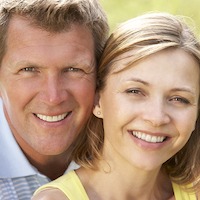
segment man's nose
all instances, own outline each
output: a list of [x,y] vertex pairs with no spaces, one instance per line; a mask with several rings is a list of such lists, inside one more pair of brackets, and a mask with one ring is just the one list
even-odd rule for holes
[[41,86],[43,88],[42,93],[42,100],[47,104],[53,105],[57,105],[61,103],[66,100],[67,96],[67,89],[65,87],[64,82],[62,82],[62,78],[56,75],[50,75],[45,79],[44,84],[45,85]]

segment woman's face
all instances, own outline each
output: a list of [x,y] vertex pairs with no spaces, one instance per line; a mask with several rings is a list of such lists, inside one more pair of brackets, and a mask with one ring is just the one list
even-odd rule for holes
[[[100,92],[98,105],[95,106],[94,113],[98,118],[103,118],[105,134],[105,143],[104,150],[111,153],[113,159],[122,161],[124,165],[127,161],[130,164],[143,169],[151,170],[161,166],[166,161],[182,148],[186,143],[195,127],[195,123],[197,118],[199,93],[199,66],[196,60],[189,54],[179,49],[169,49],[156,53],[137,63],[133,66],[118,73],[114,73],[108,76],[105,89]],[[130,58],[126,58],[116,62],[114,66],[125,66],[130,60]]]

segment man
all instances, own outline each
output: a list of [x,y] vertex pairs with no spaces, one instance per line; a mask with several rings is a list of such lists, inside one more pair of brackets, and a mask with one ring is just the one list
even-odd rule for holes
[[43,184],[58,177],[67,171],[70,161],[70,157],[73,147],[72,143],[76,141],[87,120],[92,110],[95,90],[96,74],[96,67],[104,44],[107,38],[108,28],[106,17],[102,9],[97,0],[1,0],[0,6],[0,97],[0,200],[26,200],[30,199],[34,191]]

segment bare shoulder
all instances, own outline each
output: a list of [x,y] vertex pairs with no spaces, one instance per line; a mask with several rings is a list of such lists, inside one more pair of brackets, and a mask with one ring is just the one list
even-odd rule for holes
[[33,196],[31,200],[59,200],[57,199],[62,200],[69,200],[66,196],[61,190],[54,188],[48,188],[46,189],[41,191],[34,196]]
[[175,200],[175,196],[173,196],[169,199],[167,200]]
[[200,191],[198,191],[196,195],[197,199],[198,200],[200,200]]

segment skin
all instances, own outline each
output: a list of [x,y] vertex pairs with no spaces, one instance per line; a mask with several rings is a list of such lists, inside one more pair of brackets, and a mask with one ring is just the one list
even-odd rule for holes
[[47,188],[49,189],[44,189],[46,190],[42,191],[32,198],[31,200],[38,200],[36,199],[43,200],[59,200],[57,199],[62,200],[69,200],[63,192],[57,189],[51,188]]
[[[160,170],[163,163],[171,157],[185,145],[194,129],[197,116],[199,93],[199,65],[192,56],[180,49],[170,49],[156,53],[137,63],[129,69],[125,69],[117,73],[112,73],[108,76],[105,89],[99,93],[99,100],[96,105],[93,112],[96,116],[104,120],[104,125],[105,137],[103,151],[103,160],[97,161],[101,170],[94,170],[81,167],[76,171],[90,199],[95,200],[100,200],[113,199],[118,200],[125,199],[129,200],[133,199],[148,200],[175,200],[170,179],[167,175]],[[54,200],[58,195],[60,199],[67,199],[61,191],[49,188],[36,195],[32,200]],[[115,63],[115,67],[121,67],[126,65],[130,58],[120,59]],[[132,134],[133,132],[144,133],[146,139],[140,139]],[[128,52],[123,56],[128,58]]]
[[[112,151],[119,159],[129,163],[137,168],[149,171],[159,167],[183,147],[188,140],[195,127],[197,117],[199,90],[199,65],[193,57],[181,50],[174,49],[170,49],[155,54],[136,64],[129,69],[110,75],[106,83],[106,88],[100,94],[99,106],[98,104],[95,110],[101,112],[100,118],[104,119],[105,141],[105,152]],[[129,60],[125,59],[116,63],[116,66],[122,66]],[[140,139],[137,137],[143,137],[146,139]],[[158,142],[147,142],[150,140]]]
[[[111,168],[111,176],[109,180],[117,183],[111,188],[115,191],[121,190],[118,195],[122,199],[168,199],[172,197],[171,184],[168,177],[162,174],[160,170],[162,164],[170,158],[182,148],[186,143],[195,127],[195,123],[197,118],[199,93],[199,65],[192,56],[180,49],[168,49],[150,56],[126,70],[116,73],[110,75],[107,80],[105,89],[100,92],[100,96],[99,103],[94,110],[94,114],[104,120],[105,141],[104,142],[104,157]],[[116,62],[114,66],[126,66],[126,63],[132,58],[127,58]],[[99,162],[103,167],[107,167],[105,163]],[[116,195],[105,191],[109,195]],[[106,196],[109,199],[114,196]],[[97,114],[100,110],[101,116]],[[120,182],[116,181],[120,177]],[[97,193],[101,194],[102,190]],[[162,187],[166,184],[166,188]],[[128,56],[127,53],[124,57]]]
[[59,33],[51,33],[34,26],[26,19],[22,17],[16,16],[11,19],[8,30],[7,45],[7,50],[0,67],[0,95],[3,101],[4,111],[13,135],[31,163],[49,178],[54,179],[61,175],[66,169],[69,163],[67,159],[69,146],[74,141],[86,122],[93,108],[93,101],[95,93],[95,67],[94,44],[92,34],[86,27],[79,25],[72,25],[69,30]]

